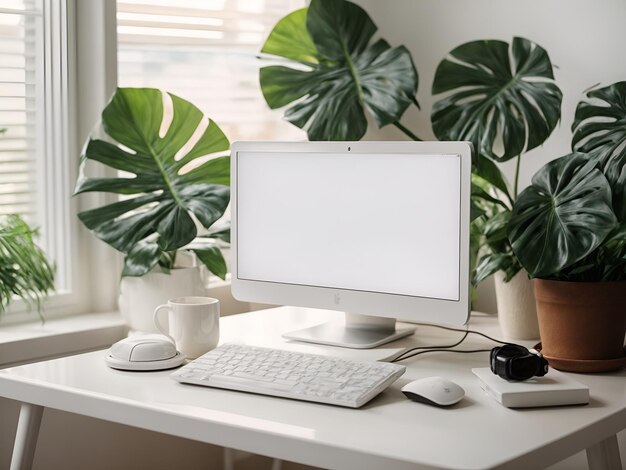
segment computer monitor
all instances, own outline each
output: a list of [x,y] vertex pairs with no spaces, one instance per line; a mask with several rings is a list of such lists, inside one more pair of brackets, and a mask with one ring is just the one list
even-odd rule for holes
[[471,144],[466,142],[235,142],[231,148],[232,274],[232,293],[238,300],[346,311],[345,324],[328,323],[286,334],[290,339],[357,348],[374,347],[413,333],[414,328],[396,328],[396,319],[412,321],[463,325],[469,317],[469,248]]

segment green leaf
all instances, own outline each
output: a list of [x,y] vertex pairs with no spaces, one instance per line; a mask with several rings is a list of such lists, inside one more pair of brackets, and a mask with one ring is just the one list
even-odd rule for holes
[[474,168],[474,173],[492,185],[503,193],[511,204],[513,203],[513,199],[510,194],[508,186],[503,174],[495,163],[487,158],[480,155],[475,154],[474,159],[475,163]]
[[586,273],[593,270],[596,267],[595,264],[583,264],[579,266],[578,267],[575,263],[572,268],[573,269],[568,270],[568,276],[574,276]]
[[604,173],[608,180],[612,190],[612,201],[614,211],[619,221],[626,224],[626,147],[620,153],[613,157],[605,164]]
[[615,244],[626,245],[626,223],[622,223],[614,229],[607,237],[604,244]]
[[611,191],[607,179],[597,168],[597,160],[587,154],[575,153],[548,163],[535,174],[531,185],[521,193],[514,206],[509,225],[508,234],[513,250],[524,268],[528,271],[531,277],[542,277],[557,276],[563,270],[585,257],[598,247],[609,233],[615,228],[617,221],[611,207]]
[[487,243],[493,244],[507,239],[507,229],[511,214],[509,210],[498,213],[484,223],[483,230]]
[[611,186],[613,193],[613,202],[615,213],[620,221],[626,222],[626,81],[622,81],[603,88],[592,90],[585,95],[589,101],[582,101],[578,104],[572,126],[573,135],[572,142],[572,147],[575,151],[586,152],[592,152],[602,160],[602,168]]
[[14,297],[19,297],[28,303],[35,304],[42,321],[41,304],[42,299],[54,288],[55,267],[48,260],[44,252],[36,245],[34,238],[36,231],[32,230],[19,215],[10,215],[0,218],[0,315],[4,312],[7,305],[11,303]]
[[505,203],[498,199],[492,196],[479,186],[473,183],[472,182],[471,188],[471,192],[472,200],[480,199],[488,203],[494,204],[500,206],[505,209],[509,209],[508,208]]
[[613,154],[622,144],[626,143],[626,80],[608,86],[590,91],[585,95],[590,101],[582,101],[578,104],[572,126],[573,135],[572,142],[573,151],[586,152],[600,150],[604,153]]
[[197,255],[199,260],[206,266],[208,270],[222,279],[225,279],[227,272],[227,267],[226,262],[218,246],[216,245],[207,245],[202,248],[195,248],[192,250]]
[[404,46],[393,48],[383,39],[372,41],[377,28],[365,11],[359,6],[344,0],[312,0],[308,9],[298,10],[279,21],[264,44],[262,51],[292,61],[289,67],[280,65],[263,67],[260,72],[260,83],[265,100],[272,109],[286,106],[285,119],[298,127],[306,129],[310,140],[358,140],[365,134],[367,127],[366,110],[380,127],[398,121],[411,102],[417,104],[415,97],[418,81],[417,73],[410,54]]
[[[125,258],[124,267],[122,276],[141,276],[149,272],[158,264],[164,272],[169,273],[169,271],[175,267],[175,257],[173,252],[169,252],[162,250],[158,243],[150,240],[143,240],[137,243]],[[183,248],[195,253],[200,261],[207,267],[209,271],[223,279],[225,279],[227,272],[227,264],[215,239],[199,237]],[[226,232],[223,230],[218,233],[223,236]]]
[[158,244],[153,241],[143,240],[134,245],[125,258],[122,276],[143,276],[156,266],[161,255],[161,251]]
[[507,282],[521,269],[512,253],[496,253],[490,252],[486,254],[479,260],[473,280],[474,286],[479,284],[488,277],[500,271],[504,271],[506,275],[504,280]]
[[470,222],[472,222],[482,216],[485,215],[485,211],[480,207],[476,204],[475,200],[471,200],[470,203]]
[[223,228],[210,230],[206,235],[206,237],[211,238],[218,239],[230,244],[231,238],[231,232],[230,227],[225,227]]
[[559,121],[562,96],[560,89],[555,85],[552,67],[548,54],[543,48],[524,38],[515,37],[511,45],[500,40],[485,40],[468,42],[452,50],[447,58],[440,62],[435,74],[432,90],[433,94],[447,94],[434,104],[431,118],[434,132],[439,140],[471,140],[478,154],[499,161],[506,161],[542,144],[552,132]]
[[[173,251],[189,243],[197,234],[197,222],[207,229],[224,213],[229,201],[229,157],[223,155],[229,150],[229,142],[217,125],[206,118],[198,108],[177,96],[146,88],[118,88],[102,115],[103,128],[114,143],[91,139],[85,147],[81,159],[80,176],[76,186],[75,194],[94,191],[128,195],[133,197],[80,213],[78,218],[98,237],[118,250],[130,255],[124,267],[124,273],[146,272],[147,266],[154,266],[155,244],[163,251]],[[90,178],[85,176],[86,164],[91,160],[128,174],[107,178]],[[190,140],[203,123],[208,124],[193,145]],[[164,103],[169,104],[171,119],[166,129]]]
[[273,55],[297,61],[304,64],[311,65],[318,64],[320,59],[317,49],[312,40],[309,34],[306,34],[306,28],[307,8],[303,8],[289,14],[279,21],[271,32],[269,37],[262,49],[262,52]]

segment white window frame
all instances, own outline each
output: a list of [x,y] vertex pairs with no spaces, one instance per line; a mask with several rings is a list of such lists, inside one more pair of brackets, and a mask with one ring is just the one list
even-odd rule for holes
[[[77,214],[80,210],[101,205],[107,196],[84,196],[79,199],[71,197],[78,172],[80,150],[116,85],[116,65],[115,2],[104,0],[43,0],[43,11],[41,15],[43,36],[37,39],[39,46],[44,47],[44,59],[38,68],[37,99],[44,101],[44,135],[40,136],[37,147],[37,184],[45,190],[39,191],[38,202],[47,229],[40,241],[53,258],[61,260],[57,272],[59,290],[53,293],[44,301],[43,310],[46,319],[91,312],[115,310],[121,258],[80,225]],[[35,307],[17,298],[8,308],[0,322],[0,326],[28,321],[39,321]]]

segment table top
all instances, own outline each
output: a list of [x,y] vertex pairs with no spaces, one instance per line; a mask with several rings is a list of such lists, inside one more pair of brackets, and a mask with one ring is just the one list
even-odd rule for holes
[[[615,434],[626,426],[626,371],[600,375],[571,374],[579,381],[589,386],[591,398],[589,405],[515,410],[503,407],[483,391],[470,368],[488,365],[488,353],[462,354],[439,352],[422,355],[402,362],[407,368],[406,373],[384,392],[359,410],[238,392],[179,384],[168,377],[171,371],[151,372],[127,372],[110,369],[103,363],[104,350],[0,370],[0,396],[233,448],[326,468],[359,469],[367,468],[426,469],[542,468]],[[287,307],[281,307],[221,318],[221,342],[232,341],[367,359],[387,355],[395,348],[453,343],[462,334],[420,325],[415,336],[396,342],[380,351],[360,351],[287,342],[280,337],[281,333],[316,324],[339,315],[335,312]],[[407,400],[399,389],[409,381],[434,375],[443,376],[456,382],[466,390],[466,397],[452,408],[437,408]],[[495,316],[473,314],[469,327],[500,338]],[[494,345],[482,338],[472,335],[462,346],[467,349],[489,348]]]

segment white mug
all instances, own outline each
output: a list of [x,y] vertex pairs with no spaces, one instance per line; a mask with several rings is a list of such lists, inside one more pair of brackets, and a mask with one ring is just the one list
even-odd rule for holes
[[[179,351],[189,358],[194,359],[204,354],[217,346],[219,339],[219,300],[214,298],[190,296],[170,299],[167,304],[160,305],[155,309],[153,317],[156,328],[173,341]],[[169,328],[163,327],[158,318],[158,313],[164,309],[168,309]]]

